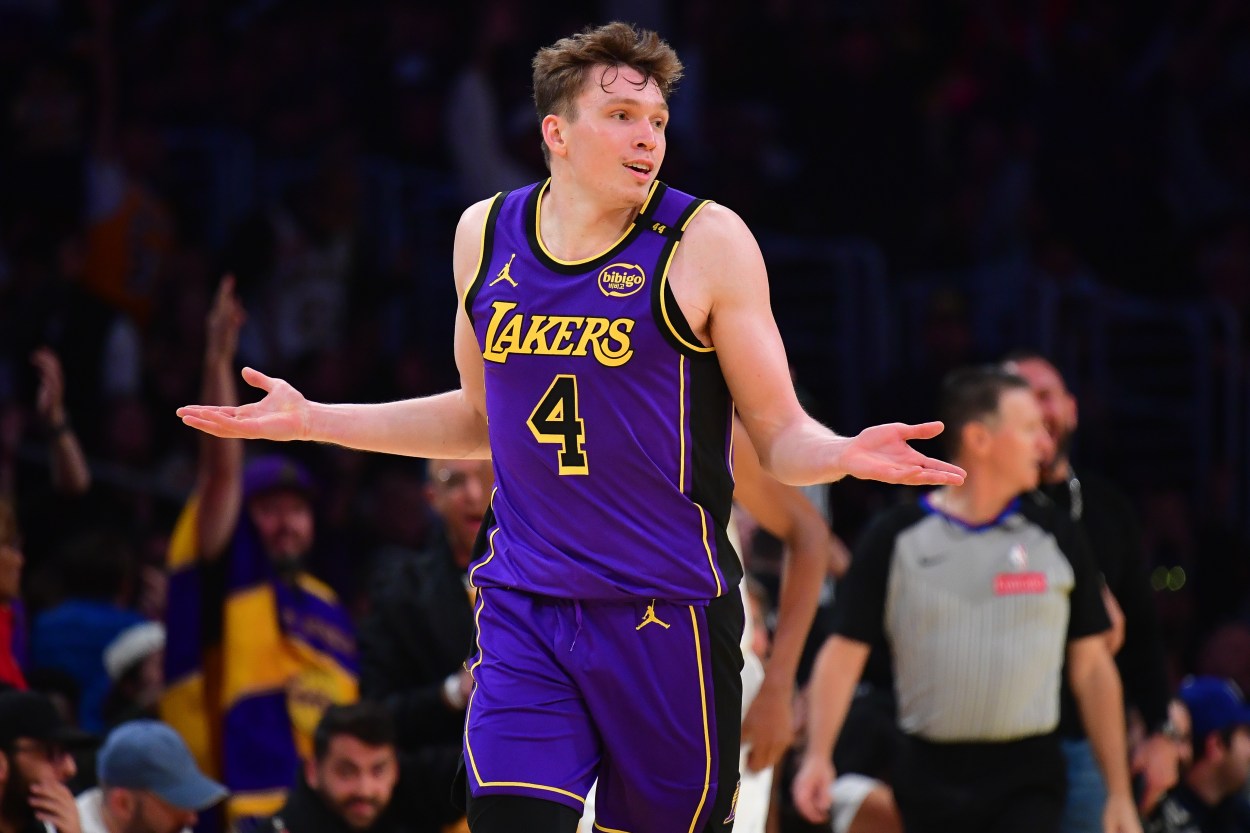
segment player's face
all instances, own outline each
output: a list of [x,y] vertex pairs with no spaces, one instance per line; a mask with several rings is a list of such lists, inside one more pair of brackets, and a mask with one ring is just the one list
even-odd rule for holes
[[[1077,424],[1077,411],[1075,399],[1068,390],[1060,374],[1050,363],[1040,359],[1028,359],[1015,364],[1012,370],[1028,382],[1041,407],[1043,422],[1055,448],[1054,456],[1066,456],[1070,448],[1072,436]],[[1053,459],[1045,461],[1048,467],[1053,463]]]
[[577,99],[575,120],[562,120],[568,159],[581,181],[605,188],[634,203],[643,200],[657,175],[666,151],[665,133],[669,117],[668,106],[654,81],[644,81],[642,73],[630,67],[593,67]]
[[991,426],[990,460],[995,471],[1005,485],[1017,492],[1030,491],[1038,486],[1041,464],[1053,454],[1053,444],[1044,426],[1041,408],[1032,392],[1021,388],[1005,391],[1000,399],[998,417]]

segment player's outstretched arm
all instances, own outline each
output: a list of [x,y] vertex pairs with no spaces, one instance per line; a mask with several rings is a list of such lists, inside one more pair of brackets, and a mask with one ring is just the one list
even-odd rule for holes
[[782,341],[770,308],[766,269],[758,244],[740,217],[728,209],[713,204],[698,214],[683,238],[673,270],[680,270],[683,309],[707,309],[707,332],[741,416],[766,470],[780,481],[794,485],[831,482],[846,476],[910,485],[944,485],[961,483],[965,472],[951,464],[919,453],[908,442],[935,437],[943,428],[937,421],[914,426],[897,423],[870,427],[854,437],[841,437],[805,414],[795,394]]
[[[309,401],[291,384],[248,367],[243,370],[244,381],[266,393],[259,401],[239,406],[190,405],[176,411],[185,424],[219,437],[281,441],[301,440],[330,443],[354,449],[419,457],[489,457],[482,361],[466,312],[458,307],[455,331],[455,356],[461,379],[461,388],[429,397],[371,404],[328,404]],[[457,228],[453,264],[460,298],[476,272],[480,249],[481,227],[490,203],[483,202],[466,209]]]

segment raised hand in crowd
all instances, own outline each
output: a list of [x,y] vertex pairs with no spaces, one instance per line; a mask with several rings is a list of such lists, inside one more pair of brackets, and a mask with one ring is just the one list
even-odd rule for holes
[[65,379],[60,359],[52,349],[45,346],[34,351],[31,356],[31,362],[38,372],[39,382],[35,399],[35,412],[42,430],[48,438],[49,445],[51,478],[53,486],[59,493],[72,496],[86,493],[91,486],[91,477],[84,453],[71,425],[65,406]]

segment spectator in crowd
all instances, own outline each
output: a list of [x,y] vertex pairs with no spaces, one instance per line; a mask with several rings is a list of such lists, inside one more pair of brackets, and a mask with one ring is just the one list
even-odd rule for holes
[[65,403],[65,380],[60,360],[56,352],[45,346],[35,350],[31,357],[31,362],[37,370],[39,380],[35,403],[35,411],[41,430],[49,441],[49,467],[52,487],[59,495],[76,496],[85,494],[91,486],[91,475],[82,448],[70,423]]
[[845,617],[821,650],[809,686],[809,735],[803,763],[792,787],[796,806],[813,823],[829,814],[835,774],[831,754],[871,647],[888,641],[898,699],[898,722],[906,737],[894,768],[892,787],[908,833],[960,831],[1054,831],[1063,806],[1063,758],[1053,731],[1059,717],[1060,675],[1065,665],[1109,788],[1103,824],[1106,833],[1136,833],[1140,828],[1130,788],[1120,683],[1104,635],[1109,625],[1088,545],[1064,515],[1027,494],[1036,488],[1040,464],[1050,452],[1038,405],[1026,381],[993,366],[957,369],[944,380],[941,410],[953,459],[969,473],[964,484],[937,489],[879,515],[859,543],[842,590],[849,602]]
[[[1180,780],[1185,777],[1194,760],[1193,723],[1187,706],[1179,696],[1173,696],[1168,705],[1168,721],[1164,728],[1163,735],[1174,745],[1178,763],[1178,769]],[[1143,818],[1149,819],[1160,802],[1167,794],[1166,792],[1154,798],[1138,796]]]
[[136,718],[156,718],[159,714],[159,701],[164,689],[163,677],[165,630],[163,623],[147,621],[127,628],[109,644],[104,653],[104,662],[112,684],[106,696],[102,710],[106,724],[111,727]]
[[[221,761],[220,778],[232,792],[225,805],[230,822],[272,815],[298,774],[300,762],[312,754],[312,733],[326,705],[355,701],[357,694],[355,637],[351,620],[331,589],[306,571],[306,560],[314,542],[313,481],[309,471],[293,459],[277,455],[261,456],[244,466],[242,441],[203,437],[196,486],[179,519],[170,547],[171,584],[166,625],[166,688],[161,716],[182,733],[203,768],[216,775],[213,761]],[[211,402],[237,402],[233,364],[243,313],[229,276],[221,282],[209,315],[202,394]],[[205,659],[220,649],[220,669]]]
[[428,460],[426,497],[440,524],[429,548],[413,556],[380,564],[372,584],[371,609],[360,625],[361,697],[385,702],[394,715],[400,748],[409,754],[422,756],[431,763],[445,788],[443,802],[449,802],[461,748],[465,710],[473,681],[464,664],[472,651],[474,635],[472,592],[466,575],[479,529],[487,511],[494,479],[489,460]]
[[19,613],[15,608],[21,589],[21,578],[24,559],[16,514],[10,502],[0,497],[0,685],[21,689],[27,687],[19,658],[23,653],[20,641],[22,637]]
[[71,750],[91,744],[95,739],[66,722],[49,699],[39,693],[12,690],[0,692],[0,829],[5,833],[47,833],[49,827],[55,833],[82,833],[74,797],[66,783],[75,776],[77,769]]
[[302,778],[278,813],[270,821],[273,833],[437,833],[460,815],[449,806],[441,783],[427,777],[428,770],[399,754],[396,745],[396,733],[390,711],[382,704],[365,701],[350,705],[328,707],[314,732],[314,755],[303,765]]
[[104,664],[104,650],[118,634],[147,619],[128,607],[137,570],[136,556],[129,542],[115,530],[102,529],[79,534],[67,542],[59,554],[58,578],[63,596],[57,604],[35,615],[31,629],[31,665],[33,669],[55,669],[69,673],[79,685],[78,723],[85,730],[98,733],[104,729],[103,702],[111,682]]
[[186,833],[198,822],[198,813],[223,801],[227,789],[200,771],[184,741],[171,727],[156,720],[133,720],[112,730],[97,754],[96,772],[99,785],[78,794],[76,802],[81,822],[81,833]]
[[1250,709],[1242,694],[1230,680],[1212,676],[1186,678],[1179,691],[1179,699],[1187,709],[1191,722],[1192,760],[1175,787],[1169,790],[1146,819],[1145,833],[1244,833],[1250,830],[1250,807],[1242,793],[1250,776]]
[[[1043,461],[1039,488],[1086,536],[1104,583],[1103,598],[1109,615],[1124,639],[1115,656],[1124,686],[1126,703],[1139,712],[1148,734],[1135,751],[1132,770],[1140,775],[1143,785],[1142,802],[1153,802],[1177,780],[1176,746],[1164,736],[1170,693],[1158,616],[1154,606],[1141,530],[1131,502],[1118,486],[1097,472],[1075,469],[1070,458],[1078,422],[1078,404],[1060,372],[1048,359],[1034,352],[1018,351],[1007,356],[1006,367],[1028,381],[1042,411],[1043,424],[1052,442],[1053,453]],[[1106,790],[1069,686],[1064,682],[1059,729],[1067,767],[1067,792],[1061,833],[1094,833],[1100,829]]]

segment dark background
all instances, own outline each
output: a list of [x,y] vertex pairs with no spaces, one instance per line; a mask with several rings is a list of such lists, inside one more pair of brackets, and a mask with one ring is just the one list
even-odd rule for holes
[[[1082,418],[1074,461],[1117,478],[1139,508],[1176,673],[1193,668],[1215,627],[1247,619],[1250,486],[1245,328],[1250,310],[1250,3],[1174,0],[724,0],[580,3],[221,0],[0,0],[0,426],[27,537],[29,604],[40,605],[40,569],[70,529],[117,528],[155,562],[193,477],[196,439],[172,414],[197,398],[206,306],[221,273],[234,271],[249,314],[240,359],[328,401],[372,401],[432,393],[453,387],[451,249],[453,225],[467,203],[543,176],[528,64],[535,49],[588,24],[619,18],[658,28],[687,62],[687,76],[675,97],[665,181],[738,210],[753,228],[769,262],[775,312],[809,409],[843,433],[883,420],[932,419],[935,388],[945,369],[1029,346],[1052,356],[1079,397]],[[349,596],[364,570],[358,555],[384,534],[384,476],[408,465],[324,447],[298,448],[323,481],[322,570]],[[67,502],[46,489],[45,441],[30,425],[34,380],[27,357],[36,344],[52,344],[65,363],[71,414],[91,461],[96,483],[87,497]],[[840,483],[831,490],[836,532],[853,541],[866,513],[895,495],[871,484]]]

